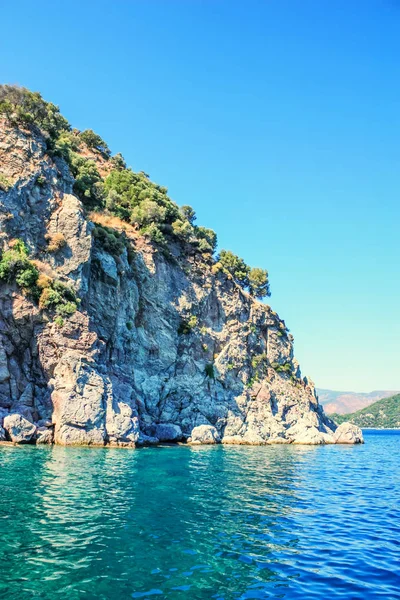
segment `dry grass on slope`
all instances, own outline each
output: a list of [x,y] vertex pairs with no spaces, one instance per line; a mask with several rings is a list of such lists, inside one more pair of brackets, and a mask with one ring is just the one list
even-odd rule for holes
[[138,234],[138,229],[134,226],[119,218],[119,217],[108,214],[93,211],[89,213],[88,218],[94,223],[106,227],[112,228],[118,231],[124,231],[136,237]]

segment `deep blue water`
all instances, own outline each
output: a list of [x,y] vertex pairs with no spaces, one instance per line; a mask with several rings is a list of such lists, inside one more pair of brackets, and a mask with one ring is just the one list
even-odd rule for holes
[[167,447],[137,450],[46,447],[0,447],[0,599],[118,599],[143,598],[243,600],[260,598],[345,600],[400,599],[400,432],[365,432],[365,446]]

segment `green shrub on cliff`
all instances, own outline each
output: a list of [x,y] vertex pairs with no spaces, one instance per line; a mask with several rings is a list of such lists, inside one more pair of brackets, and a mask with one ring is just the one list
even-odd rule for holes
[[0,175],[0,191],[2,191],[7,192],[12,186],[11,182],[9,180],[5,175],[1,174]]
[[267,271],[259,268],[251,268],[246,264],[244,260],[230,251],[225,250],[221,250],[216,265],[220,265],[223,270],[231,275],[235,282],[245,289],[248,289],[249,293],[253,296],[260,299],[270,295],[270,289]]
[[146,198],[133,208],[131,212],[131,222],[137,224],[141,229],[151,224],[162,225],[166,220],[167,211],[166,207],[149,198]]
[[125,170],[127,167],[125,160],[122,155],[121,153],[117,153],[117,154],[112,157],[111,157],[110,161],[113,165],[113,169],[121,171],[121,170]]
[[266,363],[267,359],[267,356],[265,352],[259,354],[252,357],[251,362],[253,369],[257,369]]
[[42,175],[38,175],[36,179],[35,184],[41,188],[45,186],[47,181],[45,177]]
[[56,312],[58,315],[66,317],[66,316],[70,316],[75,313],[77,309],[77,304],[74,302],[69,301],[65,302],[61,302],[56,308]]
[[12,248],[2,253],[0,261],[0,280],[9,283],[16,282],[18,286],[27,292],[35,293],[36,289],[36,284],[39,276],[39,272],[35,265],[28,259],[28,249],[22,240],[16,240]]
[[114,229],[98,224],[96,224],[93,233],[94,237],[98,242],[101,247],[107,252],[115,256],[119,256],[123,253],[125,246],[123,239],[121,234]]
[[225,250],[221,250],[220,255],[219,253],[218,261],[222,266],[233,278],[235,282],[244,287],[248,285],[248,276],[250,269],[246,264],[243,259],[236,255],[230,251]]
[[181,240],[189,242],[193,236],[194,232],[194,228],[188,220],[184,220],[178,219],[172,223],[172,230],[174,235]]
[[71,159],[71,153],[79,151],[80,146],[78,137],[74,131],[62,131],[56,139],[52,139],[47,142],[48,151],[50,155],[55,156],[60,156],[66,160],[70,165]]
[[271,362],[271,366],[277,373],[281,372],[283,373],[290,374],[293,372],[293,368],[292,364],[287,362],[288,363],[281,364],[277,362],[273,362],[272,364]]
[[195,211],[191,206],[187,205],[184,205],[180,207],[180,212],[185,220],[187,220],[193,226],[196,219],[196,215]]
[[50,280],[49,285],[42,289],[39,301],[39,308],[44,309],[55,310],[57,314],[63,317],[72,315],[77,309],[77,299],[76,294],[73,288],[58,281],[54,281]]
[[162,232],[158,226],[154,223],[150,223],[148,226],[141,228],[141,232],[154,242],[159,245],[161,246],[165,246],[165,242],[166,242],[165,238]]
[[194,229],[194,234],[197,241],[199,250],[202,252],[214,253],[216,249],[217,243],[217,236],[215,232],[211,229],[200,226],[196,226]]
[[178,328],[178,335],[187,335],[191,333],[193,329],[197,326],[198,322],[198,320],[196,316],[195,315],[191,315],[188,319],[183,319],[180,324]]
[[121,163],[118,168],[113,169],[104,181],[105,201],[105,206],[113,214],[139,227],[140,231],[157,243],[164,245],[169,238],[196,244],[201,251],[212,253],[216,246],[216,235],[212,230],[200,227],[193,226],[195,215],[194,210],[188,206],[180,207],[168,197],[166,188],[151,181],[146,173],[142,172],[136,173],[130,169],[123,168]]
[[99,194],[94,185],[102,181],[95,162],[76,153],[70,153],[70,164],[71,170],[75,178],[74,189],[75,193],[86,203],[92,207],[101,205],[101,193]]
[[0,113],[8,119],[11,124],[20,125],[27,127],[34,125],[38,126],[43,131],[48,133],[50,137],[55,138],[63,131],[69,130],[70,126],[68,122],[61,114],[58,107],[51,103],[45,101],[39,92],[30,92],[27,88],[11,85],[0,85]]
[[11,283],[15,282],[21,289],[39,303],[39,308],[54,310],[61,316],[68,316],[72,314],[76,311],[78,302],[75,290],[71,287],[53,279],[43,274],[40,275],[38,269],[34,263],[29,260],[28,255],[28,250],[25,244],[22,240],[15,240],[11,249],[3,252],[0,259],[0,281]]
[[91,129],[87,129],[79,133],[79,137],[89,148],[94,149],[101,153],[105,158],[110,158],[111,152],[106,142],[97,134]]

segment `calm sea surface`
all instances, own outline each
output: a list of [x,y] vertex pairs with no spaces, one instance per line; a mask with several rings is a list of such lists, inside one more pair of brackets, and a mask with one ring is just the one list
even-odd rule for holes
[[400,432],[367,432],[365,446],[169,447],[138,450],[22,447],[0,447],[0,599],[118,599],[143,598],[242,600],[263,598],[298,599],[400,599]]

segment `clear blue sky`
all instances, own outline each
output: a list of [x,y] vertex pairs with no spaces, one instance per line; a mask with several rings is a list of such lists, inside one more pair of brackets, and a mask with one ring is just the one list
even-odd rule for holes
[[295,337],[295,348],[304,374],[310,375],[318,386],[345,390],[400,389],[400,204],[399,200],[400,126],[400,2],[396,0],[179,0],[33,2],[4,0],[1,7],[0,80],[41,91],[45,98],[56,103],[74,126],[94,129],[106,139],[114,152],[121,151],[132,168],[150,173],[152,179],[167,186],[174,201],[195,207],[199,222],[218,231],[220,247],[232,249],[252,265],[269,268],[272,290],[271,304],[285,320]]

